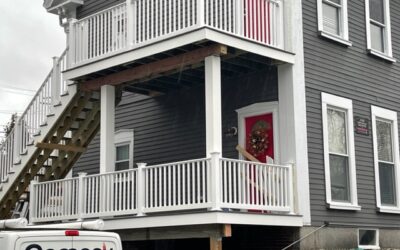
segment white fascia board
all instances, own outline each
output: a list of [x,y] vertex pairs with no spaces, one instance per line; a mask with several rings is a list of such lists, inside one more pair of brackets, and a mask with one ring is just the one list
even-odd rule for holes
[[176,48],[190,44],[196,43],[203,40],[209,40],[232,47],[233,47],[269,58],[292,64],[295,62],[295,54],[276,48],[271,47],[226,33],[208,28],[201,28],[165,39],[150,43],[135,49],[129,50],[125,50],[117,54],[90,61],[63,72],[63,77],[68,80],[70,80],[118,65],[130,62],[156,54],[164,52],[174,48]]
[[267,46],[261,43],[256,42],[243,38],[219,31],[212,28],[206,28],[206,39],[219,43],[227,45],[231,47],[237,48],[241,50],[256,54],[287,63],[291,64],[295,64],[295,56],[293,53],[282,50],[278,48]]
[[70,80],[92,73],[102,70],[118,65],[131,62],[137,60],[156,54],[164,52],[174,48],[176,48],[197,42],[205,39],[205,33],[204,29],[199,29],[181,35],[157,42],[151,43],[141,47],[127,51],[126,50],[112,56],[106,57],[100,60],[96,61],[90,61],[83,65],[77,66],[62,73],[65,79]]
[[301,216],[294,215],[252,214],[239,213],[221,212],[203,212],[205,213],[182,214],[168,215],[152,216],[136,217],[116,219],[107,220],[105,221],[103,230],[109,231],[111,230],[134,229],[159,227],[178,226],[198,225],[215,224],[228,224],[249,225],[272,226],[278,226],[299,227],[303,226],[303,220]]

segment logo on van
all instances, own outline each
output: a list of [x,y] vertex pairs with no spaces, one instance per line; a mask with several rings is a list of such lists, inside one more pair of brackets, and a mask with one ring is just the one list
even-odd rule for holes
[[[27,246],[25,250],[46,250],[44,249],[40,246],[41,245],[36,244],[32,244],[28,246]],[[104,243],[103,242],[102,249],[98,248],[94,248],[93,250],[107,250],[106,244]],[[59,250],[77,250],[76,248],[70,249],[62,248]],[[87,248],[82,248],[82,250],[90,250]],[[45,249],[48,250],[56,250],[51,248],[52,249]],[[113,250],[112,248],[108,250]]]

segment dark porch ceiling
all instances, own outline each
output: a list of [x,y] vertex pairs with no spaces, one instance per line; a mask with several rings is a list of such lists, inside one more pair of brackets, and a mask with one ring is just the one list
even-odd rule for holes
[[[133,83],[126,83],[121,86],[124,91],[146,95],[158,95],[185,88],[190,88],[204,84],[204,63],[184,67],[180,70],[160,75],[149,80],[137,81]],[[268,58],[235,49],[229,47],[227,55],[222,57],[221,73],[223,78],[228,77],[235,77],[253,72],[259,71],[273,66],[275,62]],[[212,42],[201,42],[203,43],[193,44],[178,48],[172,49],[166,52],[158,54],[125,64],[120,65],[104,70],[88,75],[83,78],[77,79],[83,85],[86,81],[106,76],[129,69],[185,53],[197,49],[209,46],[213,44]]]

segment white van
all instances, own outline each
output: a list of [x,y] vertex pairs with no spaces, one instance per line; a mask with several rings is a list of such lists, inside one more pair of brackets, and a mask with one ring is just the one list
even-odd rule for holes
[[122,250],[121,240],[118,234],[106,232],[70,230],[25,230],[23,229],[19,231],[0,231],[0,249],[3,250]]

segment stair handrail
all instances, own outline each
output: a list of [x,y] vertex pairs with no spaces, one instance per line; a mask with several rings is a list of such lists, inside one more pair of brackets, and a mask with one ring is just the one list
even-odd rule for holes
[[66,69],[66,60],[68,48],[63,51],[60,57],[53,58],[53,67],[41,85],[24,111],[15,122],[15,126],[0,145],[0,181],[4,181],[7,176],[12,172],[13,165],[18,162],[19,156],[25,152],[29,143],[33,138],[34,132],[38,133],[40,125],[46,122],[45,118],[52,112],[52,105],[57,104],[56,102],[59,101],[59,97],[62,93],[58,90],[65,90],[67,82],[62,79],[61,72]]

